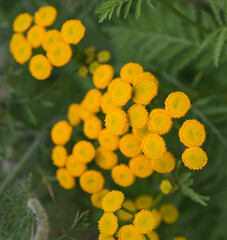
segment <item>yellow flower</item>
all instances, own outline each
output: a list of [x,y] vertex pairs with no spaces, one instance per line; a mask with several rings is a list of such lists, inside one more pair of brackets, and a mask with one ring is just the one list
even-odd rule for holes
[[88,111],[93,112],[91,113],[95,113],[99,112],[100,108],[102,94],[99,90],[94,88],[94,89],[89,90],[86,95],[84,99],[84,103]]
[[129,122],[132,127],[135,128],[143,128],[147,123],[148,117],[148,113],[146,109],[143,105],[137,104],[135,104],[131,106],[128,111]]
[[79,111],[80,105],[76,103],[74,103],[69,106],[67,116],[69,121],[71,125],[76,127],[77,126],[80,124],[80,118]]
[[136,63],[133,63],[131,62],[126,64],[121,68],[120,75],[121,79],[130,83],[133,83],[137,75],[138,75],[143,72],[143,67]]
[[42,27],[51,26],[54,22],[56,18],[57,14],[57,12],[55,8],[51,6],[44,6],[40,8],[39,8],[37,12],[35,13],[34,18],[36,24],[42,26]]
[[104,177],[103,176],[100,172],[93,170],[88,170],[81,176],[80,177],[79,182],[80,180],[80,185],[83,191],[87,192],[88,193],[92,194],[99,191],[103,188],[105,181]]
[[81,22],[80,20],[68,20],[62,25],[61,32],[61,36],[63,40],[64,41],[70,44],[78,44],[84,36],[85,34],[85,30],[86,30],[84,26]]
[[158,109],[158,108],[152,110],[149,115],[148,126],[151,132],[153,132],[162,135],[168,133],[171,129],[173,123],[171,117],[170,117],[165,109]]
[[158,87],[157,83],[149,79],[145,79],[147,78],[143,79],[140,79],[142,80],[136,83],[133,89],[133,98],[132,98],[135,103],[146,105],[150,103],[150,102],[158,93]]
[[83,130],[85,136],[90,139],[98,139],[100,133],[102,129],[102,123],[100,119],[98,117],[94,116],[91,116],[85,119],[87,120],[84,121],[84,125]]
[[48,48],[47,53],[47,57],[51,64],[57,67],[60,67],[65,65],[70,61],[72,54],[72,50],[69,44],[66,43],[62,41],[60,41],[53,44],[52,44],[50,48]]
[[169,203],[167,204],[165,204],[160,207],[160,211],[164,222],[168,224],[171,224],[176,222],[179,216],[179,214],[178,210],[173,204]]
[[135,181],[135,177],[131,170],[128,166],[124,164],[119,164],[121,165],[117,165],[112,169],[111,174],[113,179],[116,184],[120,186],[125,187],[131,186],[134,182]]
[[140,82],[144,80],[145,79],[149,80],[153,82],[158,86],[159,85],[158,81],[152,73],[148,72],[142,72],[144,73],[139,73],[141,74],[137,75],[133,83],[133,85],[135,85]]
[[[150,240],[159,240],[159,235],[154,231],[150,231],[152,232],[147,233],[147,237],[148,236]],[[143,236],[142,240],[146,240],[145,236]]]
[[167,195],[168,194],[172,191],[173,187],[169,180],[163,180],[160,185],[160,188],[162,193]]
[[24,14],[19,14],[15,19],[13,23],[13,31],[19,33],[25,32],[31,25],[32,23],[33,18],[30,14],[26,13],[22,13]]
[[87,168],[86,164],[81,162],[76,159],[74,155],[70,155],[67,160],[66,164],[66,168],[71,175],[75,177],[78,177],[82,175],[87,169]]
[[85,101],[83,100],[80,105],[79,110],[79,115],[81,119],[81,120],[85,121],[88,117],[93,116],[93,113],[88,110],[86,105],[87,105]]
[[106,212],[114,212],[121,208],[122,204],[124,200],[124,195],[121,191],[113,190],[112,190],[103,197],[102,202],[102,209]]
[[143,126],[145,127],[139,128],[134,128],[133,126],[132,131],[133,133],[138,140],[142,141],[144,137],[150,133],[151,133],[150,130],[149,130],[147,125]]
[[65,165],[67,158],[68,157],[66,148],[62,146],[55,146],[52,150],[52,158],[54,165],[58,166],[56,167],[61,167],[65,166]]
[[109,194],[109,190],[107,189],[103,189],[99,191],[92,194],[91,197],[91,201],[93,206],[97,208],[100,208],[101,210],[102,206],[102,202],[104,195],[105,197],[108,192]]
[[141,154],[140,156],[130,159],[129,163],[129,167],[136,177],[143,178],[149,177],[153,172],[153,169],[151,165],[151,161],[145,156]]
[[188,240],[183,236],[178,236],[173,239],[174,240]]
[[101,65],[94,71],[93,76],[93,82],[96,88],[103,89],[107,87],[110,82],[113,78],[114,74],[114,70],[112,66],[107,64],[103,64],[105,65]]
[[32,26],[29,30],[27,34],[27,39],[29,43],[30,43],[33,48],[36,48],[41,46],[43,40],[45,35],[45,31],[47,31],[42,27],[37,25],[33,25],[35,26]]
[[101,51],[97,54],[97,58],[100,63],[104,63],[108,62],[111,58],[110,52],[105,50],[102,51]]
[[76,158],[77,159],[81,162],[84,163],[88,163],[92,161],[95,156],[95,149],[93,145],[88,141],[87,141],[82,140],[75,144],[72,151]]
[[72,132],[72,128],[67,121],[59,121],[52,127],[51,132],[51,137],[53,142],[58,145],[64,145],[70,140]]
[[129,83],[119,79],[120,80],[115,80],[110,89],[108,90],[111,96],[114,103],[119,106],[123,106],[128,102],[131,97],[132,88],[130,84]]
[[59,31],[55,29],[47,31],[46,30],[44,37],[42,41],[42,46],[45,51],[46,51],[54,44],[60,41],[61,40],[61,36]]
[[165,101],[165,109],[167,110],[171,117],[175,118],[179,118],[185,116],[185,115],[191,107],[190,99],[188,97],[185,93],[181,92],[172,92],[174,93],[169,94]]
[[156,219],[156,220],[155,228],[159,228],[157,227],[161,224],[162,218],[162,216],[160,212],[155,208],[151,211],[152,213]]
[[163,138],[157,134],[153,134],[151,133],[144,137],[143,142],[142,140],[141,146],[142,150],[147,157],[151,159],[157,159],[163,156],[163,155],[166,150],[166,146],[165,142]]
[[204,142],[206,138],[206,134],[204,126],[198,121],[196,120],[186,120],[181,127],[179,131],[179,134],[180,140],[185,146],[190,147],[197,147],[201,146]]
[[193,170],[198,170],[203,168],[207,163],[208,159],[205,151],[198,147],[191,147],[187,149],[186,149],[182,155],[182,159],[184,163],[185,166]]
[[9,46],[10,48],[10,52],[13,53],[17,47],[19,43],[26,40],[26,39],[22,33],[14,33],[11,38]]
[[[118,214],[118,218],[123,221],[129,221],[133,219],[133,216],[132,215],[128,213],[123,210],[119,209],[117,213]],[[133,212],[137,211],[136,210],[136,208],[134,202],[130,199],[128,199],[124,201],[123,206],[124,207]]]
[[118,80],[123,80],[120,78],[116,78],[112,80],[109,84],[107,90],[109,92],[111,92],[113,87],[116,86],[114,85],[120,81]]
[[111,236],[115,233],[118,227],[118,220],[116,216],[112,213],[111,212],[107,212],[106,214],[105,212],[101,218],[98,223],[98,227],[100,232],[106,235]]
[[140,144],[139,140],[132,134],[125,134],[120,140],[119,144],[119,148],[123,155],[127,157],[135,157],[140,154],[141,151]]
[[117,150],[119,145],[119,137],[117,136],[112,135],[107,129],[103,129],[100,133],[98,140],[99,140],[99,144],[104,148],[108,150],[113,151]]
[[12,53],[15,60],[17,62],[21,64],[23,64],[29,60],[32,54],[32,48],[30,44],[27,40],[24,40],[20,42],[15,46],[16,47],[12,49]]
[[116,135],[122,135],[126,132],[128,131],[128,124],[127,115],[124,111],[124,110],[117,108],[115,108],[110,112],[106,114],[105,121],[105,125],[107,129],[108,129],[111,134]]
[[139,196],[135,199],[135,204],[137,209],[139,210],[148,209],[150,208],[153,202],[153,197],[149,195],[144,194]]
[[119,240],[142,240],[142,235],[135,226],[131,225],[126,225],[122,227],[119,233]]
[[118,155],[115,153],[111,151],[107,150],[102,147],[99,147],[96,152],[95,160],[98,166],[103,169],[107,170],[111,170],[118,162]]
[[172,153],[171,153],[167,151],[163,154],[163,156],[157,159],[153,160],[151,160],[151,163],[154,170],[159,173],[166,174],[164,173],[169,173],[174,170],[176,162],[176,160]]
[[39,54],[32,57],[29,64],[29,68],[31,75],[35,78],[39,80],[43,80],[47,79],[50,75],[52,70],[52,67],[48,60],[44,55],[40,54]]
[[116,105],[113,101],[111,95],[110,96],[109,92],[105,92],[107,93],[104,93],[101,99],[101,108],[103,112],[104,113],[106,114],[111,111],[116,107]]
[[116,239],[112,236],[111,235],[109,236],[101,233],[99,236],[98,240],[114,240]]
[[154,229],[155,229],[157,220],[155,216],[151,211],[147,210],[142,210],[136,214],[134,220],[133,224],[140,232],[140,233],[144,234],[148,233]]
[[59,168],[56,173],[56,176],[59,183],[63,188],[68,189],[72,189],[75,185],[75,180],[71,174],[64,168]]

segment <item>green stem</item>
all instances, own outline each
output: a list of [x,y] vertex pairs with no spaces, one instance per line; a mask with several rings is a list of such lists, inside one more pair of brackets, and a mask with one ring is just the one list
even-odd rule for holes
[[133,216],[135,216],[136,212],[130,210],[122,206],[121,209],[122,210],[132,215]]
[[25,153],[21,158],[18,163],[12,171],[3,182],[0,187],[0,196],[1,196],[10,183],[14,180],[28,161],[29,160],[31,159],[31,156],[39,145],[40,142],[42,138],[42,135],[40,134],[39,133],[32,143],[28,149]]
[[156,198],[152,204],[149,210],[151,210],[149,211],[153,210],[162,199],[164,196],[163,192],[162,194],[161,192]]
[[158,0],[164,5],[178,17],[182,20],[195,27],[200,30],[204,32],[208,32],[207,33],[211,32],[210,30],[194,21],[189,18],[183,14],[172,5],[166,0]]

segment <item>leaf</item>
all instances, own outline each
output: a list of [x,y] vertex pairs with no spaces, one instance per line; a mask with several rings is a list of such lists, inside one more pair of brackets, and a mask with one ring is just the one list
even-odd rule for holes
[[138,0],[136,6],[135,13],[135,17],[137,20],[140,16],[141,12],[141,8],[142,0]]
[[155,10],[155,8],[151,2],[151,0],[147,0],[147,4],[154,10]]
[[210,6],[215,16],[216,21],[218,22],[219,26],[222,26],[223,24],[221,17],[221,16],[220,12],[218,8],[215,4],[213,0],[209,0]]
[[124,19],[126,19],[128,15],[132,4],[132,0],[128,0],[130,1],[126,4],[124,11]]
[[31,123],[35,126],[39,123],[38,122],[34,114],[31,110],[29,106],[26,104],[24,104],[24,107],[27,114],[29,118]]
[[223,29],[219,35],[216,46],[215,45],[214,54],[214,64],[217,68],[218,67],[221,53],[226,39],[227,37],[226,33],[226,29]]
[[47,108],[50,108],[54,106],[54,103],[48,100],[45,100],[45,99],[41,101],[42,105]]
[[120,16],[120,13],[123,3],[123,2],[120,4],[119,5],[116,9],[116,15],[119,19]]

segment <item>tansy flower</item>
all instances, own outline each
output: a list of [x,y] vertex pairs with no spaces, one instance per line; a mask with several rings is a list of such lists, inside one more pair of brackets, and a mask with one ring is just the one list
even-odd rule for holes
[[171,129],[173,123],[171,117],[170,117],[165,109],[153,109],[150,113],[149,115],[148,126],[151,132],[153,132],[162,135],[168,133]]
[[80,124],[80,118],[79,111],[80,105],[76,103],[74,103],[70,105],[68,109],[67,117],[71,125],[76,127],[77,126]]
[[112,236],[111,235],[109,236],[101,233],[100,235],[99,233],[99,237],[98,240],[114,240],[116,239]]
[[130,159],[129,163],[129,167],[136,177],[143,178],[149,177],[153,172],[153,168],[152,168],[150,159],[143,155],[141,155],[134,158]]
[[47,49],[47,57],[51,64],[57,67],[60,67],[65,65],[70,61],[72,54],[72,50],[69,44],[66,43],[62,41],[58,41],[50,46],[51,47]]
[[129,83],[119,79],[120,80],[115,81],[111,88],[108,90],[111,96],[114,103],[119,106],[123,106],[128,102],[131,97],[132,88]]
[[27,34],[27,39],[29,43],[30,43],[33,48],[35,48],[40,47],[44,38],[45,33],[45,29],[43,27],[36,25],[34,25],[34,26],[30,28]]
[[121,191],[113,190],[112,190],[103,197],[102,202],[102,209],[106,212],[114,212],[121,208],[122,204],[124,200],[124,195]]
[[118,220],[116,216],[112,213],[111,212],[107,212],[106,214],[105,212],[101,218],[98,223],[98,227],[100,232],[106,235],[113,235],[116,231],[118,227]]
[[103,188],[105,181],[104,177],[103,176],[100,172],[93,170],[88,170],[81,176],[79,180],[81,188],[86,192],[92,194],[99,191]]
[[62,25],[61,32],[61,36],[63,40],[64,41],[70,44],[78,44],[84,36],[85,32],[85,28],[83,24],[82,24],[80,20],[68,20]]
[[17,47],[19,43],[26,40],[23,34],[21,33],[14,33],[11,38],[9,46],[10,48],[10,52],[13,53]]
[[93,82],[96,88],[103,89],[107,87],[109,83],[113,78],[114,74],[114,70],[112,66],[107,64],[103,64],[105,65],[101,65],[94,71],[93,76]]
[[88,163],[92,161],[95,156],[95,149],[91,143],[87,141],[82,140],[80,141],[74,145],[72,152],[78,160],[83,163]]
[[159,227],[158,226],[161,224],[162,218],[162,216],[160,212],[155,208],[151,211],[152,213],[156,219],[155,229]]
[[130,124],[133,128],[143,128],[147,123],[148,117],[148,113],[144,106],[139,104],[135,104],[131,106],[128,111],[129,122]]
[[121,165],[117,165],[112,169],[111,174],[113,179],[116,184],[123,187],[127,187],[133,184],[135,180],[135,177],[131,170],[128,166],[124,164],[119,164]]
[[76,159],[74,155],[70,155],[67,160],[66,164],[66,168],[71,175],[75,177],[78,177],[82,175],[87,169],[87,168],[86,164],[81,162]]
[[205,128],[204,127],[199,121],[195,120],[186,120],[181,127],[179,131],[179,134],[180,140],[185,146],[190,147],[198,147],[202,145],[204,143],[206,136]]
[[109,92],[105,92],[107,93],[104,93],[101,99],[101,108],[103,112],[104,113],[106,114],[111,111],[116,107],[116,105],[113,101],[111,95],[110,96]]
[[55,146],[52,150],[52,158],[54,165],[58,166],[56,167],[61,167],[65,166],[65,165],[67,158],[68,157],[66,148],[62,146]]
[[188,97],[185,93],[181,92],[172,92],[174,93],[169,94],[165,101],[165,109],[167,110],[171,117],[175,118],[179,118],[185,116],[185,115],[191,107],[190,99]]
[[52,127],[51,132],[51,136],[53,143],[54,143],[58,145],[64,145],[70,140],[72,132],[72,128],[67,121],[59,121]]
[[40,7],[36,13],[35,12],[34,19],[36,24],[42,26],[42,27],[51,26],[54,22],[56,18],[57,14],[57,12],[55,8],[51,6],[42,6],[44,7]]
[[133,89],[133,96],[132,100],[136,103],[145,105],[149,104],[152,99],[157,95],[158,91],[158,86],[155,82],[148,79],[144,79],[142,80],[136,84],[135,85]]
[[88,110],[86,105],[87,105],[85,101],[83,100],[80,105],[79,110],[79,115],[82,121],[83,119],[83,122],[87,118],[94,115],[94,113],[93,113]]
[[59,183],[63,188],[68,189],[72,189],[75,185],[75,180],[71,174],[64,168],[59,168],[56,173],[56,176]]
[[[147,233],[147,237],[148,236],[150,240],[159,240],[159,235],[154,231],[150,231],[152,232]],[[142,240],[146,240],[145,236],[143,236]]]
[[102,94],[99,90],[94,88],[94,89],[89,90],[86,95],[84,99],[84,103],[88,111],[93,112],[91,113],[95,113],[99,112],[101,101]]
[[100,208],[101,210],[102,206],[102,200],[105,195],[106,197],[106,194],[110,192],[109,191],[108,189],[103,189],[99,191],[92,194],[91,197],[91,201],[93,206],[97,208]]
[[167,204],[165,204],[160,207],[160,212],[162,216],[163,221],[168,224],[171,224],[176,222],[179,216],[179,214],[178,210],[173,204],[169,203]]
[[26,13],[22,13],[24,14],[19,14],[15,19],[13,23],[13,31],[19,33],[25,32],[31,25],[32,23],[33,18],[30,14]]
[[29,64],[29,68],[31,75],[35,78],[39,80],[43,80],[47,79],[50,75],[52,70],[52,67],[48,60],[44,55],[40,54],[39,54],[32,57]]
[[109,84],[107,90],[109,92],[111,92],[113,87],[114,87],[117,82],[120,82],[118,81],[123,79],[119,78],[114,78]]
[[117,108],[115,108],[110,112],[106,114],[105,121],[105,125],[107,129],[108,129],[111,134],[116,135],[123,135],[126,131],[127,133],[128,128],[128,124],[127,115],[124,111],[124,110]]
[[99,136],[98,141],[99,139],[99,144],[104,148],[108,150],[113,151],[117,150],[119,145],[119,137],[111,134],[108,130],[104,128],[100,133]]
[[118,155],[112,151],[107,150],[102,147],[99,147],[96,152],[95,160],[98,166],[103,169],[107,170],[111,170],[118,162]]
[[21,64],[23,64],[29,60],[32,54],[32,48],[30,44],[27,40],[22,40],[24,41],[19,42],[16,47],[12,49],[12,53],[15,60],[17,62]]
[[103,50],[104,51],[100,51],[97,55],[97,58],[100,63],[105,63],[109,61],[111,57],[111,56],[109,51]]
[[149,209],[151,206],[153,202],[153,197],[149,195],[144,194],[139,196],[135,199],[135,205],[138,210]]
[[133,85],[135,85],[140,82],[144,80],[145,79],[152,81],[158,86],[159,85],[158,81],[152,73],[148,72],[142,72],[144,73],[139,73],[141,74],[137,75],[133,83]]
[[126,225],[122,227],[119,233],[119,240],[142,240],[142,235],[135,226],[131,225]]
[[174,240],[188,240],[183,236],[178,236],[173,239]]
[[138,140],[142,141],[144,137],[150,133],[151,133],[150,130],[149,130],[147,125],[143,126],[145,127],[139,128],[134,128],[133,126],[132,130],[132,134],[133,133],[135,137],[137,137]]
[[167,151],[163,154],[163,156],[157,159],[153,160],[151,160],[151,163],[154,170],[159,173],[166,174],[164,173],[169,173],[174,170],[176,162],[176,160],[172,153],[171,153]]
[[61,40],[61,36],[59,31],[55,29],[47,31],[46,31],[43,38],[42,42],[42,46],[45,51],[49,50],[47,49],[49,48],[54,44]]
[[133,83],[135,78],[136,78],[136,76],[143,72],[143,67],[136,63],[133,63],[131,62],[126,64],[121,68],[120,75],[121,79],[130,83]]
[[193,170],[198,170],[203,168],[207,163],[208,159],[205,151],[198,147],[191,147],[187,149],[186,149],[182,155],[182,159],[186,167],[187,167]]
[[173,187],[169,180],[163,180],[160,185],[160,188],[162,193],[167,195],[168,194],[172,191]]
[[154,229],[155,229],[156,224],[156,220],[157,221],[155,216],[151,211],[147,210],[143,210],[139,212],[135,215],[135,217],[133,223],[136,228],[143,234],[144,234],[148,233]]
[[102,129],[102,124],[101,120],[97,117],[95,116],[91,116],[87,118],[86,119],[84,122],[83,131],[85,136],[90,139],[98,139],[100,133]]
[[148,158],[157,159],[163,156],[163,155],[166,150],[166,146],[165,142],[163,138],[157,134],[153,134],[151,133],[144,137],[143,142],[142,140],[141,147],[143,152]]
[[[119,209],[117,213],[118,214],[118,218],[123,221],[129,221],[133,219],[133,216],[132,215],[128,213],[123,210]],[[124,201],[123,206],[124,207],[129,210],[133,212],[136,212],[136,208],[134,202],[130,199],[128,199]]]
[[141,151],[140,144],[139,140],[132,134],[127,134],[122,137],[121,138],[119,144],[119,148],[123,155],[127,157],[134,157],[140,154]]

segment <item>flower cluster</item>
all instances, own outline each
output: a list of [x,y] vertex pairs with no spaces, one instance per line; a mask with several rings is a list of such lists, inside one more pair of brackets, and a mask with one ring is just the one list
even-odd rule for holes
[[[28,13],[19,14],[15,19],[13,23],[13,31],[15,32],[12,36],[10,43],[10,50],[16,62],[23,64],[30,60],[29,67],[30,72],[33,77],[39,80],[45,80],[50,76],[53,66],[58,67],[63,66],[69,62],[73,54],[70,44],[78,44],[84,36],[85,32],[85,28],[81,21],[75,19],[66,21],[62,26],[60,31],[51,27],[56,20],[57,12],[55,8],[51,6],[45,6],[38,9],[38,11],[32,16]],[[40,52],[32,57],[33,50],[38,48],[41,48],[36,52]]]

